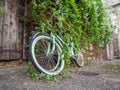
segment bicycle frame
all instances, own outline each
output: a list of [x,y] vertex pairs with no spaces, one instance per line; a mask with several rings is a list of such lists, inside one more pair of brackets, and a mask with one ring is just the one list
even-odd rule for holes
[[[54,35],[52,32],[49,34],[45,34],[43,35],[50,36],[53,42],[52,49],[51,48],[50,44],[51,46],[50,42],[48,45],[48,49],[46,53],[46,57],[49,53],[53,53],[55,49],[55,43],[56,41],[63,50],[63,46],[65,43],[58,35]],[[75,55],[74,50],[73,52],[74,43],[72,40],[69,44],[68,49],[69,53],[69,57],[70,55],[71,57]],[[31,41],[30,39],[31,43],[33,39],[34,40],[38,35],[42,35],[39,31],[35,31],[32,35],[31,39],[30,37]],[[61,51],[61,53],[62,53],[62,52]]]
[[[57,35],[53,35],[51,32],[50,36],[52,39],[54,44],[56,41],[60,46],[63,50],[63,44],[65,44],[65,42]],[[71,41],[69,44],[68,51],[69,49],[69,56],[72,56],[70,57],[74,56],[74,50],[73,52],[74,42]],[[53,48],[56,46],[54,45],[53,45]],[[51,49],[53,50],[55,49],[53,49]]]

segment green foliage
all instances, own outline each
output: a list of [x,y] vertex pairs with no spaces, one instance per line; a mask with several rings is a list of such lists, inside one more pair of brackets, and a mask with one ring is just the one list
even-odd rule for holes
[[28,62],[29,67],[27,71],[27,75],[31,77],[32,77],[33,80],[37,81],[39,78],[38,73],[34,67],[33,67],[31,62]]
[[57,75],[53,76],[55,75],[49,75],[42,73],[39,75],[41,76],[40,79],[47,81],[51,81],[58,82],[62,79],[66,78],[70,78],[71,77],[66,74],[69,72],[66,68],[61,74]]
[[[32,20],[34,23],[36,27],[36,29],[40,30],[42,33],[47,32],[52,32],[55,34],[59,34],[57,35],[61,36],[66,43],[70,42],[70,37],[73,37],[73,40],[76,48],[85,48],[87,44],[97,43],[99,45],[105,45],[105,43],[109,42],[112,36],[113,30],[113,28],[109,17],[107,12],[104,7],[101,0],[32,0],[31,3],[32,3],[32,7],[30,9],[32,16]],[[67,50],[65,45],[64,51],[68,51]],[[68,57],[64,57],[67,59],[68,59]],[[69,55],[64,55],[67,56]]]
[[60,78],[59,80],[59,76],[55,76],[49,75],[42,73],[41,72],[41,76],[45,77],[44,78],[44,80],[50,81],[59,82]]
[[71,77],[66,74],[70,71],[66,69],[64,70],[63,71],[63,72],[58,75],[53,76],[55,75],[48,75],[43,73],[39,73],[33,66],[31,62],[28,62],[29,67],[28,68],[27,72],[27,76],[31,77],[34,81],[42,80],[47,81],[51,81],[58,82],[62,79],[65,78],[69,78]]

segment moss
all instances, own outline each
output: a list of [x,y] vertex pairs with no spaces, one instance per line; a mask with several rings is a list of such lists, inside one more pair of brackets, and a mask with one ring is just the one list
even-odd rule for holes
[[115,73],[120,74],[120,62],[116,62],[118,63],[109,63],[105,64],[104,69],[102,71],[108,72],[112,72]]

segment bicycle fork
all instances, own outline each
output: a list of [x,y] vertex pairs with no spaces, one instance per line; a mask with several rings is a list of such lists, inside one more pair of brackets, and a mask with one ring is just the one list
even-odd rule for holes
[[48,47],[46,52],[46,56],[48,56],[48,55],[53,53],[55,49],[55,37],[53,35],[51,38],[53,42],[53,43],[48,42],[47,46],[48,44]]

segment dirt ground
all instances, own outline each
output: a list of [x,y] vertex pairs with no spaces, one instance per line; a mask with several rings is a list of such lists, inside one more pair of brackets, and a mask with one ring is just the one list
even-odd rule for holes
[[43,80],[35,81],[33,81],[29,76],[28,78],[27,74],[28,64],[27,66],[26,62],[21,61],[7,62],[0,62],[0,90],[120,90],[120,59],[116,59],[118,60],[104,61],[92,62],[92,63],[86,66],[79,68],[70,68],[72,69],[72,73],[69,74],[70,78],[64,78],[62,79],[58,82],[51,81],[47,82]]

